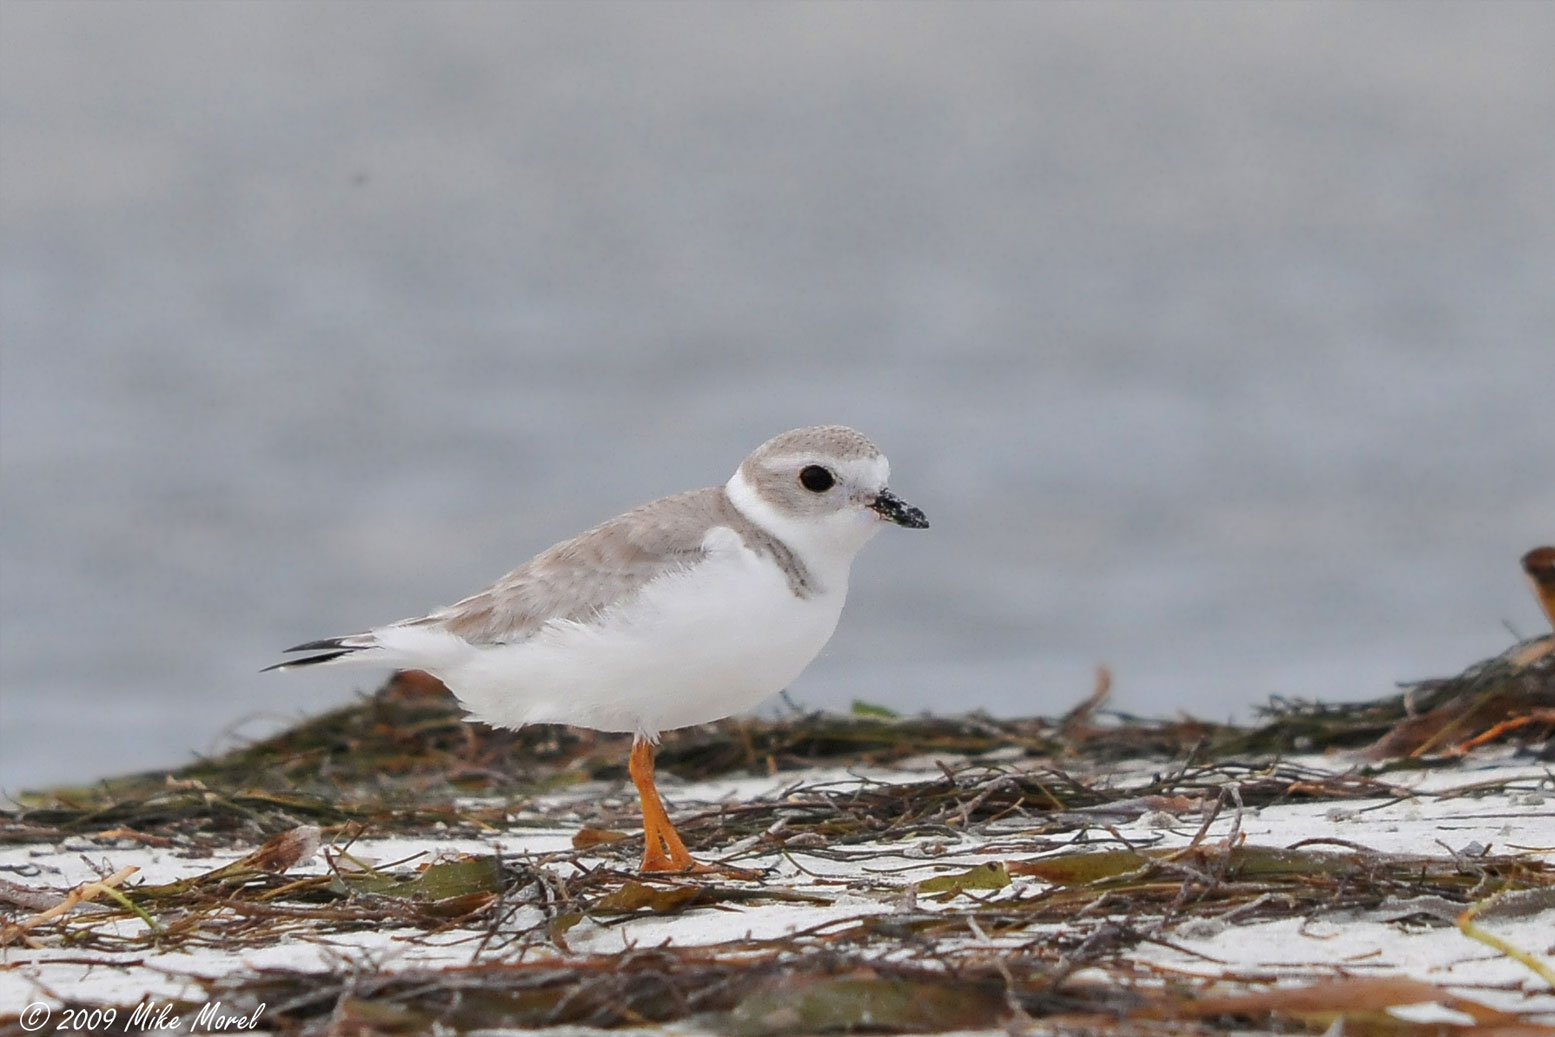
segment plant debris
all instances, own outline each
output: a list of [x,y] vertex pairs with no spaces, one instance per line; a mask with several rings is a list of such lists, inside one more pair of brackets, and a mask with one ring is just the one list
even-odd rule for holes
[[[453,696],[424,674],[406,672],[357,705],[335,710],[223,756],[175,769],[20,795],[21,809],[0,813],[0,841],[56,841],[64,835],[119,831],[129,838],[180,838],[211,846],[236,845],[305,823],[412,831],[482,832],[515,823],[509,815],[539,796],[591,781],[620,781],[631,738],[540,724],[515,732],[468,723]],[[1276,700],[1262,711],[1263,722],[1247,728],[1186,718],[1156,722],[1119,714],[1097,720],[1095,696],[1065,718],[881,717],[876,707],[861,715],[812,714],[781,721],[739,719],[665,733],[658,768],[690,782],[733,774],[772,774],[840,763],[856,766],[889,765],[921,756],[973,759],[995,753],[1067,767],[1136,759],[1223,760],[1364,747],[1381,770],[1455,756],[1493,740],[1548,748],[1555,736],[1555,636],[1522,643],[1456,677],[1416,682],[1395,696],[1371,702],[1328,704]],[[1107,794],[1069,789],[1092,806]]]
[[[1548,818],[1550,742],[1555,734],[1555,656],[1548,637],[1523,643],[1450,679],[1420,682],[1385,700],[1347,705],[1277,702],[1251,727],[1104,714],[1105,673],[1094,695],[1059,720],[812,714],[782,721],[730,721],[666,735],[659,765],[685,781],[763,788],[762,794],[671,801],[691,848],[741,865],[722,875],[638,877],[624,739],[554,727],[501,732],[465,723],[455,702],[422,675],[401,675],[374,696],[233,752],[175,770],[29,794],[0,817],[0,972],[91,963],[169,972],[180,956],[252,963],[184,973],[182,994],[166,1002],[187,1021],[212,1000],[271,1034],[402,1034],[559,1025],[625,1027],[676,1021],[710,1032],[750,1035],[1045,1028],[1142,1033],[1271,1028],[1320,1033],[1341,1019],[1346,1033],[1526,1032],[1555,1022],[1548,944],[1529,943],[1527,928],[1555,912],[1554,838],[1492,841],[1492,816]],[[1364,923],[1392,932],[1446,933],[1475,955],[1515,970],[1482,989],[1401,974],[1367,974],[1371,959],[1250,966],[1212,956],[1216,938],[1258,927]],[[1443,841],[1470,825],[1485,841],[1377,847],[1386,827],[1418,815]],[[139,995],[123,991],[92,1002],[128,1026]],[[1506,765],[1469,773],[1464,764],[1486,753]]]

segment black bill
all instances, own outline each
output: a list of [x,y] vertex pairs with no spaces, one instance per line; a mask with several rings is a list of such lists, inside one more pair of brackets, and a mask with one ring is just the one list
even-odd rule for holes
[[907,503],[887,490],[882,490],[869,506],[886,520],[907,528],[921,529],[929,527],[929,523],[922,510]]

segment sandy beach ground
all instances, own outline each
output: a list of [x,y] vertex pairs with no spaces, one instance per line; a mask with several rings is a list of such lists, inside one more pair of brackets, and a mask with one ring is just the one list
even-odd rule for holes
[[[1336,1019],[1372,1032],[1532,1032],[1555,1025],[1555,775],[1528,746],[1488,745],[1457,759],[1386,771],[1351,751],[1219,762],[1156,758],[1096,762],[1032,759],[1021,746],[915,755],[892,762],[663,782],[671,808],[697,853],[750,874],[639,879],[632,786],[620,780],[577,782],[515,803],[477,795],[455,804],[470,823],[432,821],[402,835],[304,822],[270,840],[261,861],[242,837],[221,848],[114,824],[52,842],[12,837],[0,850],[7,939],[0,962],[0,1032],[205,1032],[221,1027],[287,1033],[473,1032],[494,1027],[670,1026],[670,1032],[775,1034],[873,1029],[888,1032],[1035,1032],[1078,1026],[1119,1030],[1325,1029]],[[91,901],[42,918],[71,890]],[[173,782],[169,795],[225,795]],[[40,825],[48,816],[23,810],[14,821]]]

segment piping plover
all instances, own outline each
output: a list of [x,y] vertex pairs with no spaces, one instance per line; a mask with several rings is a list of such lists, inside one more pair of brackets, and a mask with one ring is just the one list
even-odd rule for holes
[[885,521],[913,529],[929,526],[922,512],[887,490],[888,462],[871,441],[850,427],[818,426],[784,432],[753,451],[723,486],[685,492],[643,505],[541,553],[485,590],[437,611],[356,634],[304,643],[286,651],[315,653],[268,669],[349,663],[425,671],[442,680],[476,719],[503,728],[545,721],[636,734],[628,768],[642,801],[645,842],[643,872],[698,869],[668,817],[653,780],[653,749],[662,730],[710,722],[750,707],[789,684],[830,640],[844,603],[852,558]]

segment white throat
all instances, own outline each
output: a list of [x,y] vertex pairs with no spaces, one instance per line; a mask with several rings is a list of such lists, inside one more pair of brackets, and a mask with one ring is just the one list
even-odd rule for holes
[[781,511],[760,495],[741,470],[737,470],[724,487],[732,504],[748,519],[784,543],[811,572],[825,593],[846,592],[851,562],[857,553],[879,528],[881,522],[871,513],[850,507],[822,516],[796,516]]

